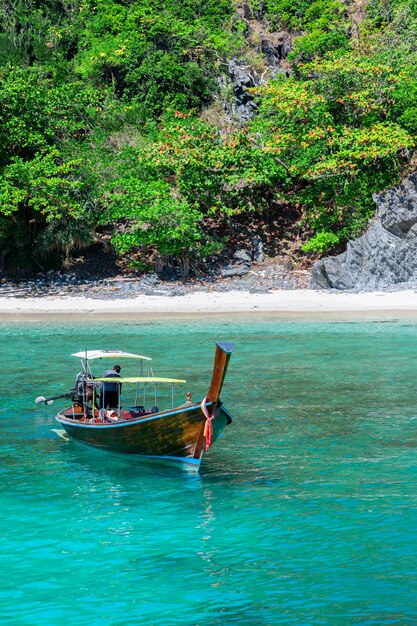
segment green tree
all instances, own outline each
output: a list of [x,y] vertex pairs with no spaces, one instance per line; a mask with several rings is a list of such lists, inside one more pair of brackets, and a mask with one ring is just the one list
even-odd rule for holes
[[[373,211],[372,193],[397,182],[404,161],[415,143],[414,138],[396,122],[386,120],[387,98],[394,76],[387,71],[381,88],[381,81],[374,80],[375,75],[383,74],[382,68],[369,68],[369,82],[361,66],[349,65],[345,63],[324,61],[315,63],[313,81],[311,65],[304,68],[305,80],[293,79],[271,83],[258,91],[260,111],[250,130],[262,139],[265,152],[282,161],[290,177],[283,190],[278,186],[280,197],[284,191],[288,199],[304,207],[305,219],[310,227],[322,234],[316,250],[323,251],[324,233],[333,233],[326,238],[329,244],[357,235]],[[335,77],[335,67],[339,67],[339,74]]]

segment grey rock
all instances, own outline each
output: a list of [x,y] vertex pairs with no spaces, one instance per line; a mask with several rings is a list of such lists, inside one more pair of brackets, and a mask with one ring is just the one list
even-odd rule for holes
[[265,259],[265,255],[263,250],[263,246],[262,242],[259,238],[255,237],[253,240],[253,258],[256,262],[261,263],[263,263]]
[[243,6],[243,15],[245,19],[252,19],[253,15],[251,7],[246,3],[244,3]]
[[289,35],[286,31],[279,32],[265,33],[260,42],[260,46],[261,52],[265,55],[267,62],[270,67],[276,67],[279,63],[281,61],[286,58],[291,50],[291,40]]
[[373,198],[377,205],[377,214],[383,227],[390,232],[401,238],[405,238],[411,227],[417,223],[417,175],[413,174],[399,185],[382,193],[373,195]]
[[400,284],[404,286],[417,283],[417,175],[413,174],[396,187],[374,196],[377,207],[376,216],[370,221],[367,231],[357,240],[348,242],[346,252],[338,256],[325,258],[315,264],[312,271],[310,284],[311,288],[365,291],[388,288]]
[[270,289],[269,289],[265,287],[256,287],[254,288],[250,288],[249,291],[250,294],[265,294],[270,292]]
[[241,249],[239,250],[238,250],[234,253],[233,258],[238,262],[249,265],[252,263],[252,256],[247,250]]
[[254,87],[256,83],[248,68],[234,58],[229,60],[228,65],[228,74],[233,87],[235,98],[235,104],[232,112],[243,122],[252,118],[257,107],[253,100],[253,95],[247,90]]
[[155,285],[159,283],[161,281],[156,273],[151,273],[153,274],[148,274],[141,278],[143,284],[150,285]]
[[222,270],[221,274],[223,278],[232,277],[236,277],[246,275],[250,270],[246,267],[240,266],[238,267],[233,267],[226,269]]
[[275,65],[276,61],[280,60],[280,54],[278,48],[274,46],[274,45],[269,39],[263,38],[260,43],[261,51],[267,58],[269,65]]
[[244,66],[234,58],[229,60],[228,65],[228,72],[230,77],[231,77],[236,88],[240,88],[241,89],[246,88],[253,87],[255,83],[253,77],[249,72],[247,67]]

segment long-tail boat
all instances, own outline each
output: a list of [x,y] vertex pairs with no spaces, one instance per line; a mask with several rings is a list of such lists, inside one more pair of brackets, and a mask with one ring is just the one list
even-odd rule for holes
[[[82,369],[77,378],[75,387],[66,394],[49,398],[41,396],[36,399],[36,403],[52,404],[53,400],[64,397],[72,400],[71,404],[59,412],[55,418],[62,426],[70,438],[91,446],[123,454],[136,455],[141,458],[165,460],[181,463],[198,470],[204,455],[225,427],[232,422],[232,417],[219,399],[233,347],[233,343],[217,343],[211,382],[206,396],[202,401],[193,402],[191,393],[187,392],[184,405],[174,406],[174,387],[178,384],[185,384],[185,380],[155,377],[150,362],[151,358],[115,350],[92,350],[72,354],[81,359]],[[125,377],[115,374],[102,378],[94,377],[91,368],[91,361],[104,358],[113,360],[126,359],[138,359],[140,364],[139,376]],[[118,406],[107,408],[103,406],[103,386],[109,383],[118,387]],[[131,406],[126,406],[121,390],[133,384],[134,398]],[[165,390],[165,400],[170,406],[160,409],[157,404],[161,390]],[[143,366],[148,363],[146,373]]]

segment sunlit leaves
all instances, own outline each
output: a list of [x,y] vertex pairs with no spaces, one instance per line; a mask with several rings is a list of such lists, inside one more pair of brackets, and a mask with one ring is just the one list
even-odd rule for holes
[[33,160],[26,161],[16,156],[5,168],[0,183],[0,199],[1,213],[7,216],[26,206],[45,216],[46,220],[50,220],[58,218],[65,214],[77,215],[80,211],[80,207],[74,198],[74,193],[79,189],[80,184],[74,176],[79,163],[75,160],[63,162],[60,157],[59,153],[56,149],[37,153]]

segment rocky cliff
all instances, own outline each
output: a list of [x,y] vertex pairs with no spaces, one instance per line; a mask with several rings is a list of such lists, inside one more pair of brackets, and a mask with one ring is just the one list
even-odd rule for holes
[[373,195],[377,207],[375,217],[370,221],[368,229],[362,237],[348,243],[346,252],[338,256],[325,258],[317,262],[312,270],[311,287],[315,289],[332,289],[366,291],[378,289],[398,287],[404,288],[417,286],[417,173],[410,176],[397,186],[382,193]]
[[[226,74],[219,78],[219,88],[224,91],[231,84],[234,96],[233,101],[224,103],[226,112],[230,115],[240,124],[246,124],[255,114],[257,108],[250,90],[281,74],[288,77],[290,73],[290,67],[287,58],[292,46],[291,35],[288,31],[277,32],[270,29],[269,25],[264,18],[262,7],[255,12],[247,3],[238,4],[236,9],[246,27],[245,37],[249,53],[238,60],[236,56],[228,61]],[[258,62],[255,64],[250,52],[258,54]]]

